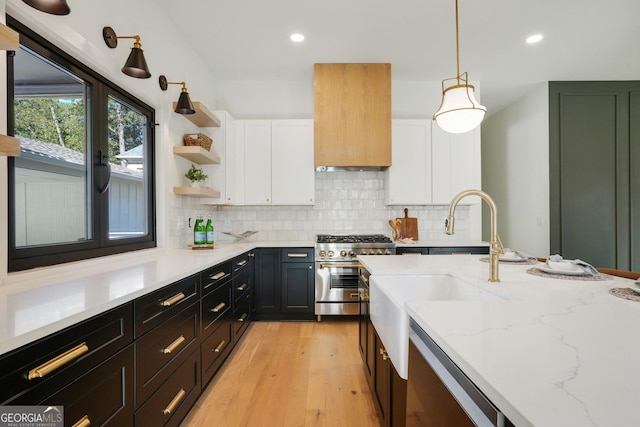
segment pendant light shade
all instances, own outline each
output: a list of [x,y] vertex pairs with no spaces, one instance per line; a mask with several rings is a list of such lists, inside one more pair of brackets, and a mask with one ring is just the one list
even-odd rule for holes
[[159,78],[159,83],[161,90],[166,91],[169,84],[178,84],[182,85],[182,87],[180,95],[174,111],[179,114],[185,114],[187,115],[196,113],[195,109],[190,99],[186,86],[186,82],[169,82],[163,74]]
[[23,0],[23,2],[32,7],[43,12],[55,15],[68,15],[70,12],[70,8],[65,0]]
[[114,30],[110,27],[103,27],[103,38],[108,47],[113,49],[117,47],[117,39],[122,38],[131,38],[135,39],[134,44],[128,57],[121,71],[125,74],[132,77],[145,79],[152,77],[142,51],[141,47],[139,35],[129,36],[117,36]]
[[480,125],[486,113],[486,108],[478,103],[475,98],[474,91],[474,86],[468,84],[468,77],[467,72],[460,74],[458,23],[458,0],[455,0],[456,34],[456,53],[457,75],[453,78],[444,79],[442,83],[442,101],[438,110],[434,115],[433,118],[444,131],[451,133],[462,133],[470,131]]
[[434,114],[433,118],[444,131],[451,133],[464,133],[470,131],[480,125],[486,113],[486,108],[477,102],[474,95],[474,87],[466,82],[466,73],[457,78],[448,80],[455,80],[464,84],[458,84],[445,88],[445,81],[443,81],[443,98],[439,110]]

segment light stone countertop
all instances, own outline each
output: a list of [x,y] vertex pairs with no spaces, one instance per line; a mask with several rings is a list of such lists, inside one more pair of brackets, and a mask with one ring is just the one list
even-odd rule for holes
[[245,252],[260,247],[314,247],[315,242],[287,241],[262,241],[223,244],[211,250],[169,249],[158,248],[116,255],[93,260],[10,274],[0,288],[0,355],[128,302],[153,291],[228,260]]
[[[617,278],[605,281],[585,281],[535,277],[525,272],[532,265],[500,264],[500,284],[488,283],[489,264],[481,261],[482,256],[466,255],[461,256],[381,257],[362,256],[358,257],[372,274],[372,286],[385,287],[386,292],[393,294],[393,287],[402,281],[415,280],[415,275],[450,274],[504,298],[503,300],[471,301],[406,301],[404,309],[431,337],[500,410],[517,426],[640,426],[637,402],[640,391],[640,340],[637,335],[640,322],[640,303],[617,298],[607,293],[611,287],[633,287],[633,280]],[[372,321],[374,305],[372,300]]]

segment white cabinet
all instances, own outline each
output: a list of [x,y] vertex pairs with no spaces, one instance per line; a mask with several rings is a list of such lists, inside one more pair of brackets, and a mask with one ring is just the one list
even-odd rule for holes
[[313,205],[315,198],[314,142],[313,120],[273,120],[271,124],[271,171],[272,205]]
[[431,120],[392,120],[392,166],[387,169],[386,174],[385,197],[387,205],[423,205],[430,204],[432,199],[432,186],[431,165],[432,161],[431,142]]
[[[432,198],[432,204],[449,204],[452,198],[461,191],[468,189],[481,189],[481,163],[480,128],[461,134],[452,134],[445,132],[435,124],[432,128],[432,183],[433,187]],[[460,201],[465,204],[475,204],[480,202],[480,198],[472,197]]]
[[[481,161],[480,132],[479,128],[463,134],[450,134],[443,131],[430,120],[409,120],[400,119],[392,121],[393,165],[386,171],[385,201],[387,205],[418,205],[441,204],[448,205],[453,197],[462,190],[471,189],[481,189]],[[461,200],[461,204],[478,204],[480,199],[472,197]]]
[[271,146],[272,148],[271,124],[271,120],[242,120],[244,140],[242,145],[244,149],[244,162],[241,166],[244,170],[244,204],[249,205],[258,205],[271,204],[272,181],[271,177],[272,169],[271,163],[272,159]]

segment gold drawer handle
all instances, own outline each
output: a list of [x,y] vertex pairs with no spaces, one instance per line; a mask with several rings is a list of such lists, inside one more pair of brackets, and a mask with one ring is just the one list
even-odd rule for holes
[[85,342],[61,354],[39,366],[29,371],[28,378],[30,380],[37,378],[41,378],[45,376],[89,351],[89,348]]
[[90,420],[88,415],[86,415],[83,417],[74,424],[73,423],[72,427],[89,427],[91,424]]
[[181,292],[177,294],[168,299],[161,302],[161,306],[165,307],[169,307],[176,303],[185,298],[185,294]]
[[214,280],[217,280],[225,276],[227,274],[224,272],[219,272],[214,275],[210,275],[210,278]]
[[364,301],[368,300],[368,298],[369,298],[367,294],[360,294],[360,299]]
[[247,313],[243,313],[240,318],[237,319],[239,323],[240,322],[244,322],[247,317],[248,317]]
[[213,352],[220,353],[222,351],[226,344],[226,342],[224,339],[216,348],[212,350]]
[[186,394],[186,393],[184,389],[180,389],[180,390],[174,397],[163,411],[164,416],[165,415],[169,415],[174,411],[184,398]]
[[308,254],[306,253],[288,253],[287,256],[289,258],[307,258]]
[[186,340],[184,336],[181,335],[168,346],[162,350],[163,355],[164,354],[170,354],[179,346]]
[[243,291],[247,289],[248,285],[247,284],[243,284],[239,286],[236,289],[236,290],[241,291]]
[[223,310],[226,306],[227,305],[223,302],[222,302],[215,307],[211,309],[211,312],[216,313],[218,313]]
[[239,261],[237,264],[237,266],[241,267],[245,265],[248,262],[245,260],[241,260],[243,261]]

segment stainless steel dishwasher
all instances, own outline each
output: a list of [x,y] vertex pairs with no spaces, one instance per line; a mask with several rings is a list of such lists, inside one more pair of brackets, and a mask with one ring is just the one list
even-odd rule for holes
[[417,323],[411,318],[410,323],[411,331],[410,336],[407,393],[407,408],[406,427],[413,427],[431,425],[454,426],[458,427],[473,426],[483,427],[488,426],[513,427],[513,425],[451,360]]

